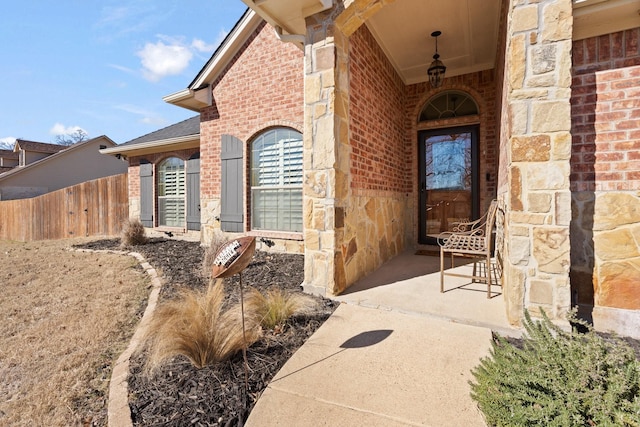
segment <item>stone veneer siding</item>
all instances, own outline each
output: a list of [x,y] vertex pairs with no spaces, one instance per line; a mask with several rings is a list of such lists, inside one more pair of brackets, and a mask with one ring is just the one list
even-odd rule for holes
[[[417,241],[417,131],[417,119],[421,108],[437,91],[430,92],[428,84],[405,86],[363,23],[392,0],[340,3],[332,10],[307,18],[307,34],[305,72],[305,289],[324,294],[337,294],[399,252]],[[496,82],[492,70],[452,78],[446,88],[467,91],[480,104],[481,113],[473,123],[480,123],[482,177],[490,176],[481,184],[483,202],[495,196],[497,168],[495,105]],[[439,121],[436,126],[457,126],[471,123],[466,120]]]
[[[222,134],[229,134],[245,142],[246,189],[245,194],[245,229],[250,232],[250,192],[248,147],[253,137],[269,128],[281,126],[303,132],[303,52],[293,44],[280,42],[277,38],[272,27],[262,23],[212,86],[214,105],[201,111],[201,181],[202,239],[205,244],[210,241],[215,231],[220,229],[220,223],[216,219],[220,214],[221,170],[220,155]],[[260,233],[276,241],[276,247],[272,249],[294,252],[302,252],[302,233]]]
[[344,201],[345,213],[341,250],[345,268],[347,286],[373,271],[383,263],[399,253],[405,248],[407,232],[411,225],[407,202],[412,189],[410,178],[410,148],[405,140],[404,124],[405,86],[366,26],[361,26],[349,39],[349,123],[350,161],[349,197]]
[[586,307],[595,306],[593,313],[594,327],[604,330],[610,329],[632,336],[640,337],[640,239],[640,199],[637,194],[640,188],[640,86],[640,28],[610,34],[573,42],[572,125],[573,141],[572,145],[571,182],[572,199],[571,256],[572,263],[571,280],[574,302]]
[[501,135],[501,159],[506,162],[508,190],[500,194],[501,202],[505,208],[505,234],[503,282],[508,320],[513,323],[520,323],[525,306],[534,316],[542,309],[553,318],[562,319],[570,306],[571,298],[569,275],[570,260],[569,225],[571,218],[569,183],[571,144],[571,113],[570,109],[571,81],[572,2],[568,0],[511,0],[508,12],[503,101],[503,131]]

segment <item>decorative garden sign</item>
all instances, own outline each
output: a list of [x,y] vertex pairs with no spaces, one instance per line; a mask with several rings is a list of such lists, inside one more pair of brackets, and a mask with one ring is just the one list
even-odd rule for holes
[[225,243],[218,251],[214,259],[212,270],[212,278],[222,278],[231,276],[240,272],[249,264],[255,252],[255,248],[256,244],[255,237],[249,236],[245,236]]

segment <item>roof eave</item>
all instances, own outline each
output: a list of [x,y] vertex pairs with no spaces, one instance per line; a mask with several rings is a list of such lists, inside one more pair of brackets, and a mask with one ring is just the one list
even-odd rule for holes
[[163,100],[168,103],[188,109],[199,113],[201,109],[211,105],[211,98],[210,91],[203,88],[203,89],[197,91],[190,89],[186,89],[163,97]]
[[298,0],[294,1],[286,0],[242,0],[246,5],[258,14],[275,29],[280,39],[286,42],[293,42],[301,48],[304,44],[304,37],[306,34],[306,26],[305,19],[310,16],[333,8],[333,0]]
[[99,150],[100,154],[113,155],[138,156],[152,153],[168,151],[180,149],[196,148],[200,146],[200,134],[193,134],[184,136],[154,141],[150,141],[142,143],[129,145],[123,145]]
[[209,62],[190,84],[188,89],[197,90],[204,86],[213,82],[232,60],[243,45],[262,21],[262,17],[256,14],[254,10],[249,10],[243,16],[238,23],[213,56]]
[[188,87],[188,88],[172,94],[162,97],[165,102],[198,112],[202,109],[212,105],[212,97],[210,85],[222,72],[233,59],[236,54],[258,26],[262,22],[262,18],[252,10],[248,10],[213,55],[209,61],[198,74]]

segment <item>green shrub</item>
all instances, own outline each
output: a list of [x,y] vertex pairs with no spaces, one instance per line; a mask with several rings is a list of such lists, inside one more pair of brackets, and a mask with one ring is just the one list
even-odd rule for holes
[[298,293],[291,293],[284,291],[276,287],[267,290],[264,294],[255,289],[250,289],[247,295],[245,304],[248,312],[252,313],[265,329],[281,329],[286,321],[293,315],[307,313],[313,309],[315,302],[310,296]]
[[137,219],[128,219],[124,221],[122,230],[121,235],[121,246],[125,247],[145,244],[149,241],[146,235],[145,229],[141,222]]
[[492,344],[490,356],[482,359],[480,365],[471,370],[476,382],[471,382],[472,398],[476,400],[489,425],[500,426],[640,426],[640,364],[631,348],[620,339],[604,339],[590,328],[583,334],[576,331],[566,332],[551,323],[544,312],[542,321],[534,322],[526,311],[524,324],[526,332],[520,349],[501,337],[497,337]]
[[[146,367],[149,374],[170,359],[178,355],[187,357],[195,367],[199,368],[228,359],[245,347],[240,306],[236,305],[225,311],[222,310],[224,295],[222,280],[218,279],[205,290],[184,290],[179,297],[159,305],[150,321],[145,337],[149,350]],[[245,320],[247,347],[257,341],[261,332],[260,326],[253,316],[248,316]]]

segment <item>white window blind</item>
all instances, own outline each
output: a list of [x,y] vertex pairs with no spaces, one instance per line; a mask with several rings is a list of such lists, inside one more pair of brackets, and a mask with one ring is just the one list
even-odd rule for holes
[[302,205],[303,145],[302,136],[299,132],[288,129],[280,128],[268,131],[257,138],[252,145],[252,170],[251,174],[252,188],[251,192],[252,214],[252,229],[287,231],[302,231]]
[[183,160],[176,158],[169,158],[161,163],[159,167],[158,178],[158,218],[160,226],[184,227],[185,223],[185,210],[186,178]]

